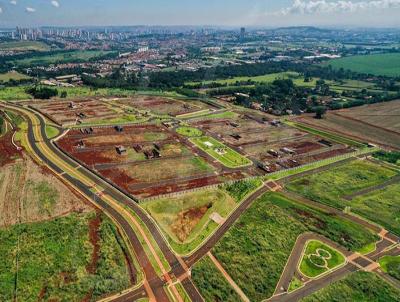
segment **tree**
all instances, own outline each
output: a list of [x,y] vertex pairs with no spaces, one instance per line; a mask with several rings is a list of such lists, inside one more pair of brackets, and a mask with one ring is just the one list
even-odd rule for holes
[[67,98],[68,93],[66,92],[68,91],[62,91],[60,95],[61,98]]
[[325,114],[327,110],[325,106],[317,106],[319,107],[315,107],[314,112],[315,110],[315,118],[320,119],[322,119]]

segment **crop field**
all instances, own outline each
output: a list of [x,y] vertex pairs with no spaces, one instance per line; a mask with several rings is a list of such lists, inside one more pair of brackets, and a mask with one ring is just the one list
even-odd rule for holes
[[10,227],[0,229],[0,251],[2,255],[0,262],[0,301],[17,301],[35,302],[39,300],[50,301],[88,301],[97,300],[105,295],[119,292],[135,282],[136,273],[129,271],[125,256],[126,249],[116,229],[106,217],[91,212],[84,214],[72,214],[59,218],[28,224],[20,224]]
[[304,302],[330,302],[341,301],[345,302],[362,301],[391,302],[395,302],[400,300],[400,290],[394,287],[376,274],[375,273],[361,272],[354,272],[343,279],[335,282],[307,297],[299,301]]
[[400,53],[388,53],[386,54],[378,54],[346,57],[329,61],[327,64],[331,65],[334,68],[338,68],[349,69],[356,72],[371,74],[376,75],[389,76],[393,77],[400,76],[400,71],[398,67],[400,64]]
[[192,138],[190,141],[198,147],[220,162],[225,166],[231,168],[237,168],[245,166],[248,166],[252,164],[252,162],[239,153],[228,147],[211,137],[204,136],[199,138]]
[[344,264],[346,260],[345,261],[345,256],[338,251],[323,243],[319,241],[313,240],[308,242],[305,248],[303,256],[299,268],[301,273],[305,276],[311,278],[315,278]]
[[[312,115],[307,115],[297,118],[296,121],[319,129],[329,131],[347,136],[360,141],[367,142],[373,142],[394,148],[400,148],[400,134],[389,129],[385,129],[356,119],[343,115],[339,112],[328,112],[323,119],[315,119]],[[388,117],[389,120],[395,120],[394,125],[397,125],[397,121],[396,117]],[[377,116],[374,120],[378,120]],[[355,111],[358,108],[354,108]]]
[[[356,251],[369,244],[378,240],[378,236],[353,222],[335,216],[329,215],[316,209],[298,203],[278,193],[267,193],[257,200],[239,219],[213,249],[213,253],[229,274],[251,301],[260,301],[269,297],[273,294],[274,290],[298,236],[306,232],[314,232],[324,236],[352,251]],[[200,280],[206,284],[208,280]]]
[[122,128],[120,132],[114,127],[90,128],[73,129],[58,142],[58,146],[89,168],[93,169],[126,191],[140,198],[151,197],[219,183],[229,180],[241,179],[248,175],[246,170],[240,171],[227,171],[223,166],[213,162],[213,158],[209,157],[205,154],[199,154],[199,150],[194,148],[186,138],[165,127],[152,124],[145,125],[127,126]]
[[161,228],[167,235],[171,245],[179,252],[186,252],[193,248],[198,241],[203,239],[219,225],[211,219],[211,216],[217,214],[222,218],[226,218],[236,205],[236,202],[224,191],[220,189],[206,189],[201,191],[190,192],[174,197],[168,197],[141,203],[141,206],[148,211],[153,218],[157,221]]
[[273,172],[284,169],[291,168],[317,161],[348,153],[354,151],[354,149],[345,145],[313,135],[285,124],[273,125],[262,118],[256,120],[245,115],[238,118],[230,120],[225,119],[219,120],[204,120],[192,123],[192,125],[197,127],[207,134],[214,137],[218,137],[222,142],[246,155],[250,159],[252,159],[264,166],[264,171],[269,172]]
[[335,112],[343,117],[346,117],[358,122],[368,125],[372,125],[378,128],[387,129],[387,130],[396,132],[400,135],[400,100],[396,100],[394,101],[374,104],[351,108],[352,109],[343,109]]
[[213,107],[199,101],[195,100],[183,100],[173,99],[156,96],[136,96],[135,98],[120,101],[121,104],[126,105],[145,111],[149,111],[155,115],[162,116],[171,116],[175,117],[181,115],[188,114],[192,114],[201,111],[210,111]]
[[[400,225],[398,221],[398,206],[396,201],[400,193],[400,186],[396,183],[386,186],[385,183],[389,181],[399,173],[371,162],[356,160],[348,164],[342,165],[333,169],[297,179],[288,184],[286,188],[315,201],[323,203],[341,209],[348,208],[353,212],[379,224],[387,228],[397,234],[400,234]],[[369,188],[373,188],[371,192],[367,192]],[[380,215],[375,215],[379,211]]]

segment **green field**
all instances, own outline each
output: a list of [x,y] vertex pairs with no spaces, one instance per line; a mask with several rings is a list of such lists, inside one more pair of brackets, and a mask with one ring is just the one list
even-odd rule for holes
[[251,165],[252,163],[251,161],[237,152],[228,147],[211,137],[203,136],[204,137],[193,138],[189,140],[202,150],[206,152],[225,166],[229,168],[237,168]]
[[346,57],[329,61],[328,64],[337,69],[341,68],[345,69],[349,69],[356,72],[372,74],[385,76],[396,77],[400,76],[400,53],[389,53],[385,54],[379,54],[356,56]]
[[391,285],[374,273],[360,272],[354,272],[342,280],[335,282],[307,297],[302,299],[301,302],[367,302],[365,301],[374,302],[393,302],[400,301],[400,290],[393,287]]
[[194,249],[209,235],[219,226],[211,220],[210,215],[217,212],[221,217],[227,217],[231,211],[235,208],[236,203],[228,194],[221,190],[217,189],[208,189],[187,193],[176,197],[164,198],[145,202],[141,204],[158,223],[163,231],[167,234],[170,244],[178,253],[183,254],[189,253]]
[[366,188],[380,184],[388,180],[398,174],[394,171],[370,162],[357,160],[330,170],[294,180],[286,186],[287,189],[300,194],[312,200],[320,202],[343,210],[346,208],[357,214],[381,225],[397,234],[400,234],[400,218],[399,213],[400,207],[396,201],[400,196],[400,184],[393,184],[379,190],[357,196],[349,200],[344,199],[345,196],[359,191]]
[[180,127],[176,129],[176,131],[177,133],[187,137],[198,137],[202,135],[202,131],[196,128],[190,127]]
[[301,273],[305,276],[311,278],[315,278],[344,264],[346,260],[343,254],[327,245],[319,241],[315,240],[310,240],[306,245],[303,256],[299,268]]
[[387,273],[394,278],[400,280],[400,256],[385,256],[381,258],[378,261],[380,265],[382,270]]
[[302,287],[303,286],[303,282],[295,276],[294,276],[289,285],[288,292],[291,292],[297,289]]
[[[206,85],[211,83],[226,84],[231,85],[237,82],[245,82],[249,80],[259,83],[271,83],[275,80],[280,79],[292,79],[295,84],[299,86],[310,87],[315,87],[317,79],[313,79],[309,82],[304,82],[304,77],[296,72],[287,71],[289,72],[284,72],[276,73],[261,75],[262,76],[247,77],[243,76],[230,78],[228,79],[223,79],[206,81],[200,82]],[[193,85],[198,84],[198,82],[189,82],[185,85]]]
[[110,51],[88,50],[78,50],[76,51],[71,51],[51,54],[44,56],[34,56],[29,58],[21,59],[13,61],[13,63],[20,67],[29,67],[39,65],[45,65],[62,63],[75,62],[82,62],[87,61],[91,59],[97,58],[105,55],[111,53]]
[[46,125],[45,129],[47,137],[50,139],[54,138],[55,137],[60,133],[58,129],[50,125]]
[[306,232],[314,232],[322,235],[342,245],[346,248],[355,251],[379,239],[376,235],[356,224],[338,217],[326,214],[317,209],[302,205],[278,193],[267,193],[255,202],[240,218],[213,249],[213,253],[218,259],[230,275],[251,301],[258,301],[270,297],[273,293],[298,236]]
[[398,173],[368,161],[355,160],[329,170],[296,179],[285,186],[289,190],[300,194],[310,199],[341,209],[351,205],[349,202],[342,199],[345,196],[363,189],[380,184],[388,180]]
[[192,279],[194,283],[197,287],[205,300],[205,301],[209,301],[240,302],[241,300],[237,294],[226,280],[225,278],[215,266],[209,257],[203,257],[192,269]]
[[50,47],[46,44],[41,42],[35,41],[19,41],[15,42],[6,42],[0,43],[0,50],[4,50],[27,51],[46,51],[50,50]]
[[16,80],[16,81],[25,79],[29,79],[30,77],[20,73],[16,72],[7,72],[9,73],[0,74],[0,82],[7,82],[11,80]]
[[[92,300],[96,300],[101,296],[127,288],[131,284],[119,238],[116,230],[109,220],[104,217],[98,229],[99,239],[99,259],[93,263],[93,252],[94,248],[89,239],[89,223],[95,219],[95,213],[89,214],[74,214],[49,221],[29,224],[21,224],[4,229],[0,229],[0,252],[2,256],[0,260],[0,301],[13,301],[14,290],[16,285],[18,301],[36,302],[41,292],[45,301],[80,301],[92,291]],[[16,270],[16,255],[18,255],[18,274]]]

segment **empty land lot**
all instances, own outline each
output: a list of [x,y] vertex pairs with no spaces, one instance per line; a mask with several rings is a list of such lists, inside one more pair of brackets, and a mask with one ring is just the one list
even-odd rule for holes
[[[213,253],[227,271],[251,301],[260,301],[269,297],[273,294],[274,290],[298,236],[309,231],[321,234],[351,250],[355,251],[375,241],[379,238],[363,227],[333,215],[329,215],[314,208],[302,205],[278,193],[267,193],[255,202],[240,218],[213,249]],[[211,284],[207,284],[207,280],[201,280],[204,287],[211,287]]]
[[193,149],[192,145],[188,143],[187,138],[181,136],[165,127],[150,124],[146,125],[130,126],[123,127],[119,133],[115,127],[91,128],[85,128],[72,130],[57,143],[65,151],[85,165],[101,174],[115,184],[132,194],[140,198],[150,197],[223,182],[228,180],[245,178],[247,171],[232,171],[224,170],[222,166],[214,163],[212,158],[204,154],[198,154],[199,150]]
[[[398,172],[367,161],[356,160],[350,163],[334,168],[330,170],[297,179],[288,184],[286,188],[310,199],[319,202],[341,209],[348,207],[351,211],[383,226],[397,234],[400,234],[400,227],[398,214],[399,208],[396,200],[398,199],[400,186],[396,183],[385,187],[384,183],[398,175]],[[345,199],[345,197],[371,187],[378,188],[374,191],[359,195],[355,194],[355,198]]]

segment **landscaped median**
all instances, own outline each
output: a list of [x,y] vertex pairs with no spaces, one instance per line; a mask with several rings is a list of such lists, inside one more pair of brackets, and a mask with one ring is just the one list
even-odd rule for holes
[[346,263],[345,257],[342,253],[318,240],[311,240],[306,243],[303,253],[303,256],[299,265],[299,271],[305,276],[309,278],[316,278],[320,277],[320,276],[340,267]]
[[202,136],[204,137],[192,138],[191,137],[190,141],[203,151],[207,153],[218,161],[225,166],[229,168],[238,168],[252,165],[252,162],[247,158],[213,138],[206,136]]

